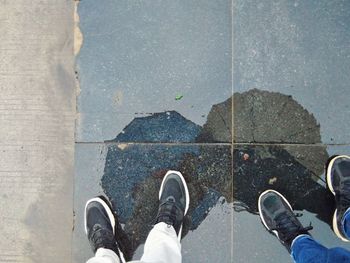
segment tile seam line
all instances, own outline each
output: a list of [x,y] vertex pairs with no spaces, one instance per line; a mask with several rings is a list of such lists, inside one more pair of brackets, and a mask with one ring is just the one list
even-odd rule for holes
[[123,144],[136,145],[170,145],[177,146],[175,145],[186,146],[191,146],[189,145],[198,146],[206,146],[204,145],[213,146],[237,146],[241,145],[252,146],[310,146],[308,147],[314,146],[318,147],[323,146],[350,146],[350,143],[331,144],[325,143],[310,144],[302,143],[249,143],[245,142],[233,143],[186,143],[156,142],[121,142],[99,141],[91,142],[83,141],[76,141],[75,144],[89,144],[93,145],[94,144],[117,145]]
[[[233,153],[235,145],[235,139],[234,118],[234,113],[235,115],[234,106],[234,100],[233,96],[234,92],[234,21],[233,23],[234,17],[234,1],[236,0],[231,0],[231,33],[231,129],[232,127],[231,136],[231,169],[231,176],[232,180],[231,193],[233,197],[234,195],[235,180],[234,173],[234,161],[232,157],[234,156]],[[230,251],[231,253],[230,258],[231,256],[231,262],[233,262],[234,256],[234,244],[235,246],[234,237],[234,220],[233,213],[232,211],[231,218],[231,247]],[[233,208],[232,206],[232,210],[233,212]]]
[[350,146],[350,143],[341,143],[337,144],[323,143],[316,143],[312,144],[302,143],[258,143],[240,142],[236,142],[232,144],[234,145],[238,145],[257,146],[319,146]]
[[111,145],[118,145],[122,144],[135,145],[160,145],[179,146],[199,146],[203,145],[222,146],[232,146],[232,144],[230,143],[178,143],[158,142],[106,142],[102,141],[98,142],[85,142],[77,141],[79,142],[75,142],[75,144],[87,144],[95,145],[93,144],[100,145],[98,144]]

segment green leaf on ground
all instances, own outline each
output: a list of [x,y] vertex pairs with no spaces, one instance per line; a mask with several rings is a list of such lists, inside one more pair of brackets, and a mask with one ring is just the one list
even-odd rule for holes
[[176,95],[175,100],[181,100],[183,97],[183,95]]

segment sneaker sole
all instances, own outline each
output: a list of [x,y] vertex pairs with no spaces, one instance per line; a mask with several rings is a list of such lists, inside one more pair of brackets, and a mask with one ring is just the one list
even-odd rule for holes
[[[282,198],[287,204],[292,211],[294,211],[293,210],[290,204],[286,198],[281,194],[278,192],[274,190],[269,189],[260,194],[258,201],[258,209],[261,221],[265,227],[266,229],[270,231],[270,230],[266,223],[264,219],[261,215],[262,215],[261,200],[262,196],[269,192],[272,192],[276,194]],[[276,236],[278,237],[278,235],[276,231],[273,231]]]
[[[185,191],[186,203],[185,207],[184,216],[186,215],[189,208],[190,199],[189,195],[189,191],[187,185],[187,184],[183,176],[180,172],[172,170],[169,170],[164,177],[162,181],[159,193],[159,201],[164,187],[164,182],[165,182],[167,177],[171,174],[177,174],[180,178],[184,186]],[[182,229],[182,225],[181,225],[178,236],[178,240],[180,241],[181,239]]]

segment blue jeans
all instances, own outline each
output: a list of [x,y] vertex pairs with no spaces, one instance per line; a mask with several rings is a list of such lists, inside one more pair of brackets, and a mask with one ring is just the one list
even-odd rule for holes
[[[323,246],[311,238],[311,236],[305,235],[301,235],[296,238],[292,244],[291,251],[291,255],[296,263],[350,263],[350,252],[342,248],[333,248],[329,249]],[[350,210],[346,212],[342,221],[343,231],[349,239],[350,235]]]
[[294,240],[291,250],[291,254],[293,258],[296,263],[350,263],[350,252],[342,248],[336,247],[338,248],[333,248],[329,249],[323,246],[317,242],[307,235],[301,235]]

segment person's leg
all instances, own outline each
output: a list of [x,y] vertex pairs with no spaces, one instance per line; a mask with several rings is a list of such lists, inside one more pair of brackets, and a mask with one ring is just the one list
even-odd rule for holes
[[88,260],[86,263],[120,263],[120,262],[119,258],[115,252],[109,249],[99,248],[96,252],[94,257]]
[[348,240],[349,238],[350,240],[350,208],[345,212],[342,222],[344,233]]
[[156,224],[149,234],[146,241],[144,248],[144,253],[140,261],[149,262],[153,262],[176,263],[180,263],[182,259],[181,252],[181,245],[177,235],[174,228],[165,223],[161,222]]
[[350,205],[350,157],[345,155],[341,155],[337,156],[333,156],[328,162],[326,166],[326,173],[327,185],[330,191],[334,194],[335,198],[336,205],[336,209],[333,216],[333,230],[336,235],[342,240],[346,242],[350,242],[350,215],[349,211]]
[[295,262],[298,263],[313,263],[311,262],[326,263],[327,261],[327,257],[328,249],[324,247],[311,238],[311,236],[307,235],[301,235],[297,237],[296,237],[292,243],[291,248],[291,255]]
[[84,219],[85,231],[89,241],[91,247],[93,252],[96,253],[94,257],[87,261],[89,263],[124,263],[125,261],[122,253],[118,246],[115,236],[116,220],[112,211],[111,206],[107,199],[101,196],[90,199],[86,204],[85,209]]
[[350,253],[344,249],[340,248],[336,248],[328,249],[312,239],[308,231],[312,229],[312,226],[304,228],[294,213],[291,206],[285,197],[276,191],[272,190],[267,190],[261,194],[258,201],[258,205],[260,217],[263,224],[267,230],[275,235],[278,239],[287,249],[296,263],[330,263],[334,262],[339,263],[350,263]]
[[189,192],[185,181],[180,172],[174,171],[168,171],[162,182],[159,193],[159,206],[156,224],[149,234],[144,247],[144,253],[141,259],[142,262],[153,263],[157,262],[166,263],[181,263],[182,259],[181,252],[181,245],[180,243],[182,231],[183,220],[189,208]]
[[340,263],[346,263],[350,262],[350,252],[342,248],[335,248],[329,249],[323,246],[314,240],[311,236],[307,235],[301,235],[296,237],[292,243],[291,248],[291,255],[295,262],[296,263],[329,263],[333,262]]

